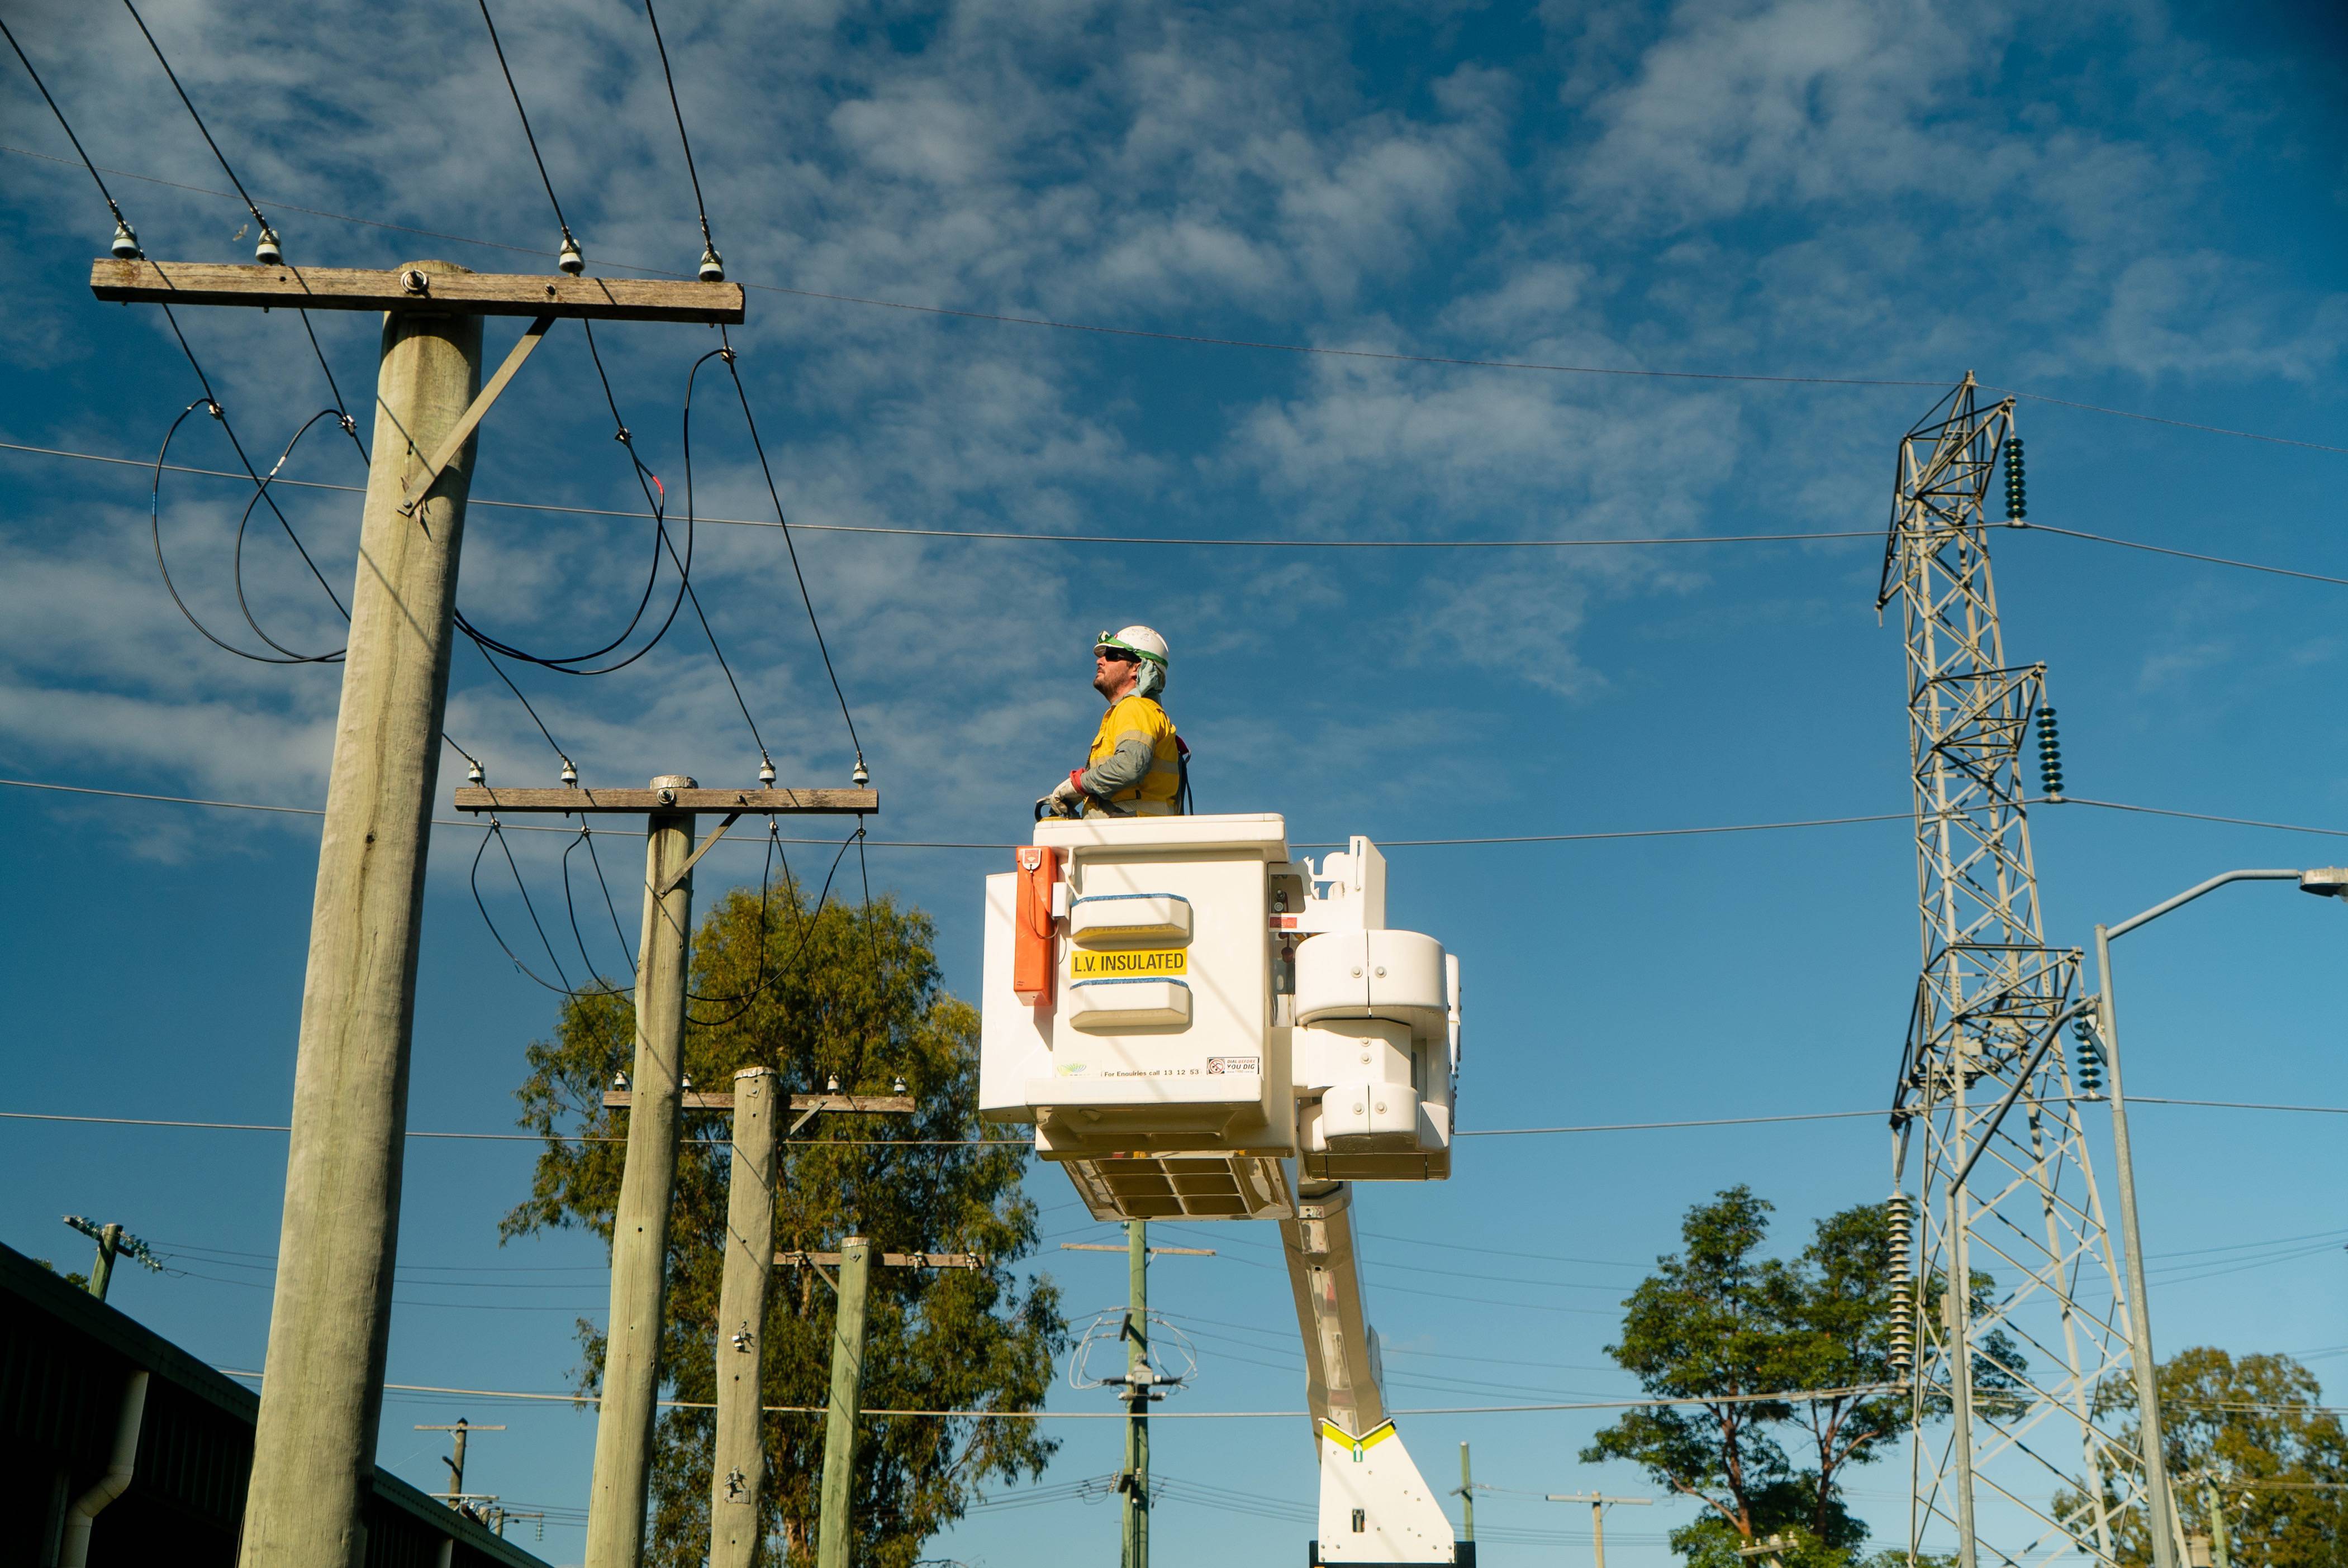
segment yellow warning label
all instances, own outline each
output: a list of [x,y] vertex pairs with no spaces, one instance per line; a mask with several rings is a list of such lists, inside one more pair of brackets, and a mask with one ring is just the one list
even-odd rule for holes
[[1183,948],[1152,949],[1090,949],[1079,948],[1071,949],[1069,977],[1074,981],[1110,979],[1137,979],[1180,976],[1187,973],[1187,950]]

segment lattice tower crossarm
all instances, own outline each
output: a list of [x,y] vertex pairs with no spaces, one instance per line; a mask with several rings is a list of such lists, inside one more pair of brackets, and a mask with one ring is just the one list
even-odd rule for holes
[[1955,1552],[1962,1568],[1990,1563],[2023,1564],[2075,1553],[2117,1568],[2126,1516],[2143,1517],[2143,1456],[2122,1440],[2111,1394],[2128,1386],[2133,1353],[2117,1263],[2057,1027],[2079,978],[2079,952],[2048,946],[2043,934],[2020,754],[2030,721],[2044,698],[2044,667],[2007,662],[1986,541],[1982,504],[2014,419],[2011,400],[1983,407],[1971,374],[1901,441],[1878,608],[1900,600],[1905,642],[1922,959],[1893,1102],[1895,1187],[1916,1153],[1920,1255],[1894,1260],[1914,1275],[1916,1358],[1910,1421],[1911,1553]]

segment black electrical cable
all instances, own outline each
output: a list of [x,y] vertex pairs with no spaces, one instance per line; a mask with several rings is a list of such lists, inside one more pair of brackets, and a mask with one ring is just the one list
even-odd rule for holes
[[655,42],[695,200],[699,224],[706,250],[714,256],[715,248],[688,136],[686,132],[672,72],[652,0],[645,0],[645,7]]
[[5,36],[28,74],[96,184],[112,216],[125,232],[130,231],[128,220],[106,185],[97,167],[84,149],[72,128],[12,32],[7,27],[4,18],[0,18],[0,36]]
[[[562,879],[566,910],[582,963],[591,975],[600,975],[600,970],[584,947],[583,936],[579,927],[572,889],[570,868],[571,856],[582,842],[588,844],[592,849],[592,836],[586,823],[582,818],[579,835],[565,847],[561,859]],[[631,994],[634,987],[620,988],[605,983],[605,989],[614,995]]]
[[[687,990],[688,999],[728,1005],[755,998],[765,989],[767,979],[766,943],[772,871],[777,856],[780,850],[778,826],[774,817],[767,817],[768,832],[762,868],[757,921],[760,956],[758,976],[750,990],[726,997],[707,997]],[[786,855],[783,858],[786,886],[794,886],[793,898],[797,897]]]
[[828,674],[855,749],[859,772],[864,767],[860,741],[829,651],[797,552],[788,518],[779,499],[779,495],[738,371],[737,355],[728,340],[721,354],[737,393],[753,445],[782,531],[796,579]]
[[[519,971],[541,986],[574,999],[601,993],[582,993],[572,988],[543,930],[510,850],[502,837],[502,824],[493,815],[470,866],[469,884],[478,909],[495,940]],[[557,986],[543,979],[520,960],[505,940],[488,911],[478,884],[478,866],[490,841],[495,840],[507,859],[526,909],[561,984]]]
[[[276,233],[242,185],[187,93],[157,41],[130,0],[123,2],[212,153],[256,224],[262,240],[274,242]],[[355,424],[304,310],[300,313],[303,325],[335,401],[337,417],[345,434],[358,445],[363,458],[366,456],[365,446],[358,440]],[[280,260],[306,290],[300,269]]]
[[[771,978],[778,982],[788,976],[805,955],[812,919],[819,918],[828,899],[830,886],[850,841],[843,841],[821,887],[811,917],[806,910],[798,910],[798,938],[789,962]],[[722,1026],[744,1016],[767,986],[763,983],[747,994],[734,1011],[713,1020],[687,1019],[694,1027],[705,1029]],[[798,909],[798,900],[795,892],[791,902]],[[764,932],[761,937],[763,953]]]
[[[242,550],[253,508],[268,497],[268,488],[304,436],[320,419],[339,416],[339,410],[328,409],[313,415],[301,425],[245,505],[237,528],[232,554],[232,581],[241,611],[251,629],[270,647],[295,662],[324,662],[341,659],[345,650],[328,655],[301,655],[273,639],[261,627],[250,607],[242,579]],[[287,534],[345,622],[351,614],[326,581],[297,536],[287,525]]]
[[566,769],[572,765],[567,753],[552,735],[547,726],[518,686],[498,663],[490,650],[478,638],[473,638],[474,644],[492,671],[496,673],[523,707]]
[[[771,758],[736,679],[690,584],[689,575],[680,563],[679,569],[685,588],[716,657],[757,744],[763,764],[771,766]],[[687,535],[691,539],[695,524],[695,494],[690,433],[692,394],[698,369],[712,356],[706,354],[697,360],[689,374],[682,423],[682,437]],[[721,348],[716,354],[730,354],[730,349]],[[674,560],[674,545],[669,548]]]
[[592,840],[593,835],[582,823],[582,835],[586,840],[591,861],[602,893],[617,939],[627,960],[629,973],[635,973],[636,957],[630,948],[600,863]]
[[[209,641],[226,651],[252,661],[283,665],[335,662],[344,658],[342,652],[318,656],[291,655],[282,657],[255,653],[222,641],[198,619],[180,594],[170,573],[160,538],[160,485],[166,456],[181,423],[198,408],[203,408],[228,428],[224,413],[206,386],[206,396],[191,402],[170,425],[157,458],[154,476],[150,489],[150,532],[159,569],[174,605],[195,630]],[[230,437],[242,460],[243,453],[231,430]],[[252,482],[259,487],[262,483],[256,475]],[[239,582],[239,599],[242,602],[242,586]],[[200,381],[204,378],[198,366]]]
[[506,58],[486,0],[479,0],[480,12],[492,41],[492,45],[539,172],[555,214],[566,246],[576,248],[576,242],[564,218],[539,149],[523,105]]
[[[659,629],[636,651],[602,667],[583,669],[577,667],[617,650],[638,627],[655,590],[664,549],[674,562],[678,559],[666,530],[664,487],[637,456],[602,364],[590,325],[587,341],[614,419],[617,438],[626,450],[655,523],[652,568],[636,610],[617,636],[601,647],[575,656],[541,656],[485,633],[459,611],[456,621],[475,641],[505,656],[561,673],[582,677],[612,673],[639,661],[664,639],[685,601],[695,539],[689,518],[685,554],[678,565],[681,587]],[[689,375],[687,393],[688,418],[692,384]]]

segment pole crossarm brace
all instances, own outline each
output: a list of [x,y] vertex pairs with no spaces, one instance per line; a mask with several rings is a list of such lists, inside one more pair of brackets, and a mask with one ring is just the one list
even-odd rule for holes
[[[912,1114],[917,1108],[911,1095],[860,1096],[843,1094],[803,1094],[790,1096],[790,1109],[797,1111],[888,1114]],[[732,1091],[684,1091],[681,1107],[685,1110],[731,1111],[735,1102]],[[605,1109],[629,1109],[633,1105],[634,1092],[631,1090],[606,1090],[601,1100]]]
[[655,813],[722,813],[729,815],[870,815],[879,811],[878,792],[868,789],[706,789],[699,788],[612,790],[574,787],[520,789],[466,787],[454,791],[454,808],[465,812],[557,813],[567,815],[643,815]]
[[400,514],[412,516],[449,464],[458,456],[479,423],[553,323],[554,316],[540,315],[527,327],[488,384],[479,393],[418,475],[412,480],[398,507]]
[[[973,1269],[984,1267],[988,1261],[985,1255],[963,1253],[887,1253],[875,1259],[884,1266],[900,1268]],[[777,1251],[774,1260],[778,1266],[839,1266],[842,1255],[836,1251]]]
[[100,259],[93,261],[89,284],[96,298],[112,302],[282,307],[292,309],[581,318],[585,320],[739,324],[745,321],[745,294],[740,284],[516,274],[426,272],[416,267],[384,270],[169,262]]

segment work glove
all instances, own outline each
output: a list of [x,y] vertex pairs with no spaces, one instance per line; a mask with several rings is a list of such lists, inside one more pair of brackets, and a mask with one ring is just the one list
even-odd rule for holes
[[1068,777],[1056,784],[1047,799],[1051,802],[1054,815],[1074,818],[1082,815],[1086,795],[1080,783],[1081,773],[1072,771]]

